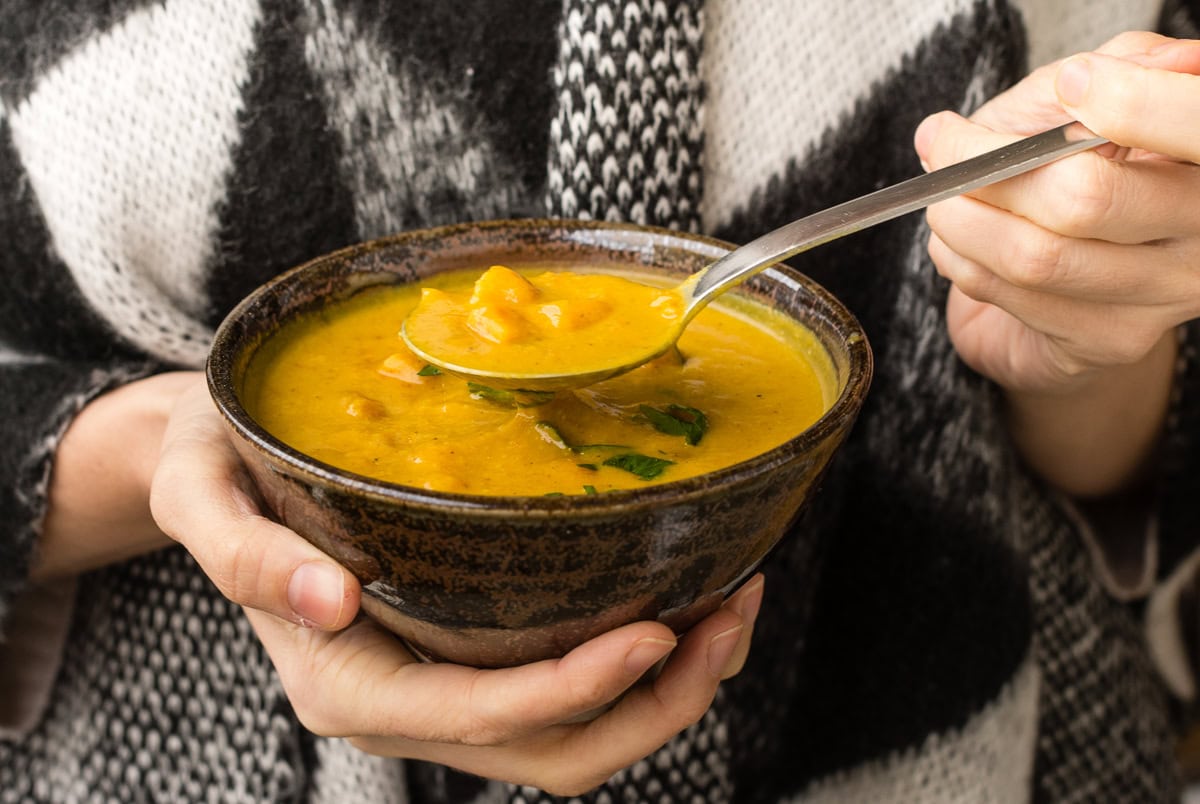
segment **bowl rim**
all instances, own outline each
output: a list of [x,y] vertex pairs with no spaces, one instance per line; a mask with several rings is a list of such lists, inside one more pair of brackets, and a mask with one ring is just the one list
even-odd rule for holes
[[810,293],[820,302],[835,329],[846,330],[847,378],[839,394],[819,419],[791,438],[762,453],[726,467],[690,477],[595,495],[534,496],[469,494],[430,490],[377,479],[335,467],[299,452],[262,428],[241,404],[234,387],[232,366],[239,352],[236,335],[238,321],[261,300],[314,267],[337,261],[352,261],[365,254],[411,243],[432,242],[472,231],[519,230],[541,232],[553,238],[603,248],[595,234],[612,234],[614,246],[665,247],[706,254],[716,259],[737,246],[709,236],[644,225],[575,219],[519,218],[456,223],[401,232],[349,245],[320,255],[283,272],[255,288],[230,310],[216,329],[205,365],[208,388],[217,408],[233,431],[262,455],[325,486],[388,503],[397,503],[431,511],[451,507],[484,516],[599,514],[615,509],[652,507],[711,495],[714,489],[734,487],[747,483],[811,450],[858,413],[873,377],[873,353],[861,324],[839,299],[810,277],[782,263],[760,272],[773,280]]

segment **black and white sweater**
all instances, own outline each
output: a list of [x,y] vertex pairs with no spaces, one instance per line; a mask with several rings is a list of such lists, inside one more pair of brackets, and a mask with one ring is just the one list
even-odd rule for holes
[[[55,446],[74,413],[104,390],[168,367],[200,367],[214,326],[239,297],[280,271],[338,246],[404,229],[458,220],[551,215],[621,219],[705,231],[739,242],[820,208],[919,172],[910,137],[922,116],[946,108],[967,112],[1020,77],[1030,61],[1096,46],[1120,29],[1157,26],[1194,37],[1200,6],[1137,1],[851,0],[5,0],[0,6],[0,628],[0,680],[44,669],[47,683],[0,687],[0,801],[543,801],[545,795],[420,764],[370,757],[300,727],[249,624],[178,548],[85,575],[60,605],[61,642],[44,629],[41,659],[19,637],[48,591],[25,588]],[[1196,693],[1192,673],[1200,479],[1200,406],[1192,334],[1187,332],[1157,511],[1130,577],[1115,577],[1102,544],[1073,509],[1020,469],[997,413],[996,391],[958,362],[943,330],[944,285],[927,262],[921,216],[907,216],[793,261],[844,299],[864,323],[878,353],[878,377],[858,427],[801,527],[825,530],[829,543],[810,632],[797,639],[787,543],[769,559],[767,593],[747,670],[724,686],[705,718],[655,755],[618,774],[588,801],[1163,801],[1179,795],[1171,729]]]

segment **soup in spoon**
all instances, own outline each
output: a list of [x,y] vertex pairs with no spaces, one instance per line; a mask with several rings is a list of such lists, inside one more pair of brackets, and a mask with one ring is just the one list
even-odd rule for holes
[[[678,288],[655,287],[615,275],[548,271],[526,277],[503,265],[494,265],[484,272],[471,287],[456,291],[425,287],[418,305],[404,321],[402,333],[407,346],[422,359],[467,378],[509,387],[535,387],[548,390],[585,385],[617,373],[611,367],[635,366],[670,350],[683,323],[686,302]],[[566,380],[545,382],[547,377]]]

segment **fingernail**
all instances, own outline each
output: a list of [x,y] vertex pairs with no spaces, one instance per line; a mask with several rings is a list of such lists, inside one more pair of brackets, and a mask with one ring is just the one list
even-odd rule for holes
[[935,140],[942,125],[941,115],[932,115],[921,122],[914,133],[914,147],[921,159],[922,165],[925,169],[929,170],[926,158],[932,145]]
[[744,624],[739,624],[714,636],[710,641],[707,654],[707,666],[710,673],[714,678],[720,679],[737,646],[740,636],[744,629]]
[[644,638],[633,645],[625,659],[625,669],[631,675],[639,675],[643,673],[671,652],[677,644],[673,641],[656,638]]
[[734,604],[731,608],[740,616],[744,624],[754,624],[763,599],[765,583],[761,576],[739,591]]
[[1063,104],[1069,106],[1079,106],[1084,100],[1091,80],[1091,65],[1084,57],[1071,57],[1060,67],[1056,80],[1056,91]]
[[331,628],[337,623],[341,615],[345,600],[344,575],[340,569],[324,562],[313,561],[302,564],[294,570],[287,584],[287,600],[298,622],[307,627]]

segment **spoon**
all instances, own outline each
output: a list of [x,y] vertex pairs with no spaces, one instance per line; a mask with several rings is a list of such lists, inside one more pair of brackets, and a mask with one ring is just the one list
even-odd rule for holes
[[648,341],[650,345],[636,353],[625,354],[610,364],[575,372],[503,373],[473,368],[439,353],[435,344],[424,344],[411,336],[410,316],[401,331],[408,348],[419,358],[453,374],[491,386],[536,391],[556,391],[593,384],[631,370],[665,353],[673,346],[690,320],[711,300],[769,266],[807,250],[952,197],[1025,173],[1055,160],[1099,146],[1108,140],[1095,136],[1076,123],[1069,123],[983,154],[832,207],[780,227],[735,250],[687,278],[675,289],[684,301],[683,313],[672,320],[663,320],[663,330]]

